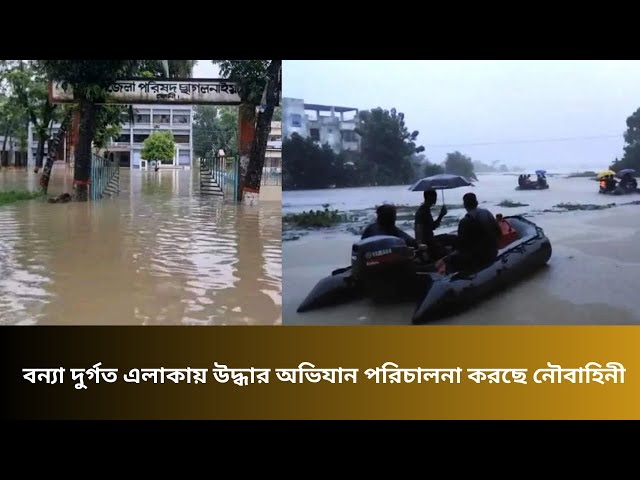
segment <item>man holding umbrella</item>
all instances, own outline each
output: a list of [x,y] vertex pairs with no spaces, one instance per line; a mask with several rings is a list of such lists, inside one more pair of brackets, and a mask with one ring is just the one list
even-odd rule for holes
[[[441,221],[448,212],[444,203],[444,190],[468,186],[474,186],[469,180],[459,175],[445,174],[439,174],[433,176],[427,177],[420,180],[410,187],[410,191],[423,191],[425,201],[419,208],[415,216],[415,226],[416,240],[422,244],[427,245],[429,258],[433,261],[447,254],[446,247],[455,247],[457,243],[455,235],[442,235],[434,236],[433,231],[440,226]],[[434,221],[429,209],[436,203],[437,195],[435,190],[442,190],[443,200],[441,210],[437,220]]]
[[424,198],[424,203],[420,206],[416,212],[414,221],[415,237],[416,241],[420,244],[427,245],[429,256],[434,259],[444,256],[441,246],[434,235],[434,230],[440,226],[442,220],[447,213],[447,209],[445,205],[441,207],[440,212],[436,220],[434,220],[431,211],[431,207],[437,202],[437,194],[435,190],[425,190],[423,194]]

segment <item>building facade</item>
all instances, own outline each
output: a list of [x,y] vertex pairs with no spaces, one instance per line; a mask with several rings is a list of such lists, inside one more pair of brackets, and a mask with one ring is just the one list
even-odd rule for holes
[[272,121],[265,157],[262,181],[262,185],[281,185],[282,165],[282,122],[276,121]]
[[[175,157],[171,160],[162,164],[169,167],[188,167],[192,165],[192,157],[193,109],[191,105],[167,105],[155,104],[153,105],[134,105],[134,123],[130,122],[128,115],[124,115],[122,128],[118,138],[113,139],[108,148],[110,152],[121,167],[139,169],[142,164],[141,154],[143,141],[154,131],[172,131],[176,146]],[[29,165],[35,165],[38,141],[32,126],[30,124],[29,138],[31,139],[28,159]],[[63,154],[60,158],[67,158],[66,139],[62,148]],[[52,137],[56,133],[60,124],[53,126]]]
[[318,145],[328,144],[336,153],[346,150],[351,151],[360,151],[360,138],[355,131],[359,123],[359,109],[350,107],[331,106],[305,103],[303,99],[282,98],[283,109],[284,134],[286,138],[296,133],[305,138],[310,138]]

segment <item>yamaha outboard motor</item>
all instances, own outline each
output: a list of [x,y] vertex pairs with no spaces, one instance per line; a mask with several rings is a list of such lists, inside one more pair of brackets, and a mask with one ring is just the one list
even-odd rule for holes
[[410,294],[415,288],[415,268],[412,261],[415,255],[414,250],[406,245],[405,241],[400,238],[392,236],[374,236],[355,243],[352,247],[352,268],[354,280],[361,284],[367,293],[373,300],[378,302],[393,301]]

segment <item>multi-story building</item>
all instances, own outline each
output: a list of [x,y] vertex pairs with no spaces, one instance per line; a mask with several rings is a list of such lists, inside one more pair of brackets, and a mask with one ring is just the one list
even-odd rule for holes
[[[122,128],[120,135],[111,142],[108,149],[121,167],[128,167],[136,169],[141,167],[141,152],[143,142],[152,132],[170,130],[173,134],[176,145],[176,152],[172,161],[162,163],[168,166],[183,167],[192,165],[192,130],[193,110],[191,105],[134,105],[134,123],[130,122],[128,115],[124,115]],[[38,141],[31,125],[29,136],[31,140],[28,162],[30,166],[35,163]],[[66,140],[62,148],[63,158],[67,158]],[[60,124],[53,126],[52,133],[56,134]]]
[[176,147],[175,157],[170,161],[164,161],[163,165],[182,167],[192,166],[192,156],[193,110],[190,105],[134,105],[134,123],[129,122],[128,114],[125,117],[120,136],[111,143],[108,151],[113,152],[121,167],[140,168],[142,144],[147,137],[155,131],[172,131]]
[[272,121],[265,157],[262,179],[262,185],[281,185],[282,167],[282,122],[278,121]]
[[314,104],[305,104],[303,99],[282,98],[283,109],[284,135],[289,138],[295,132],[305,138],[310,138],[319,145],[327,144],[337,153],[345,150],[360,151],[360,138],[354,131],[359,123],[359,109],[351,107],[330,106]]

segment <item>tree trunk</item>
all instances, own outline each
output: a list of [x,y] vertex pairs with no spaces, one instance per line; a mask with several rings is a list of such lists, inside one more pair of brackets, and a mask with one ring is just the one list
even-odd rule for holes
[[264,109],[258,116],[254,139],[251,150],[249,163],[243,188],[243,202],[249,204],[257,203],[259,194],[266,150],[269,135],[274,111],[279,101],[279,77],[281,66],[281,60],[273,60],[269,66],[267,72],[266,103],[263,107]]
[[56,135],[49,143],[48,150],[48,157],[44,167],[40,183],[42,193],[46,195],[48,190],[48,186],[54,161],[56,160],[59,144],[64,140],[68,127],[72,117],[72,112],[70,111],[64,118]]
[[37,149],[36,158],[35,172],[37,173],[43,166],[44,149],[45,143],[48,138],[45,132],[38,132],[38,145]]
[[96,107],[93,102],[82,98],[79,105],[80,111],[80,115],[79,136],[74,167],[74,183],[76,190],[76,199],[79,201],[87,201],[91,167],[92,153],[91,149],[93,137],[95,132],[95,119]]
[[5,166],[4,163],[4,159],[6,150],[6,146],[8,137],[10,131],[10,127],[6,127],[4,135],[4,139],[2,147],[2,151],[0,155],[0,166]]
[[[239,169],[238,173],[239,177],[237,196],[237,201],[242,201],[247,171],[250,159],[251,151],[255,136],[256,117],[255,106],[251,104],[242,104],[239,106],[238,127],[238,143]],[[216,150],[213,154],[216,155]]]

